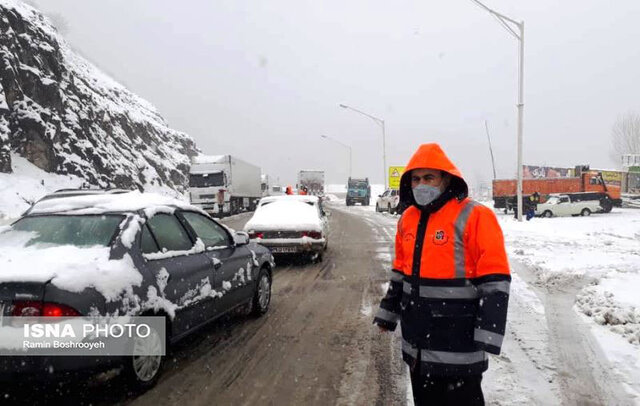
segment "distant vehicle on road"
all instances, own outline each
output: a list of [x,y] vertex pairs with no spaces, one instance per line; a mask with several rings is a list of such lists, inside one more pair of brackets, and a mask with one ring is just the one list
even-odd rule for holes
[[[268,249],[250,241],[246,233],[233,233],[197,207],[159,195],[128,191],[65,190],[45,197],[35,204],[18,220],[0,234],[0,316],[63,317],[106,315],[159,316],[166,320],[166,343],[170,346],[208,323],[241,306],[259,317],[267,311],[270,304],[273,258]],[[165,359],[161,355],[101,356],[99,357],[75,356],[28,357],[14,356],[0,357],[0,377],[12,380],[42,374],[48,379],[79,371],[110,369],[121,366],[129,382],[139,389],[147,389],[156,384]]]
[[572,201],[569,195],[557,194],[553,194],[546,202],[537,204],[535,215],[543,217],[566,216],[575,216],[579,215],[586,216],[590,216],[592,213],[603,212],[603,209],[600,204],[600,200],[574,200]]
[[318,196],[323,195],[324,193],[325,182],[324,177],[324,171],[320,170],[300,170],[298,176],[298,183],[297,188],[302,189],[306,188],[307,194]]
[[190,170],[189,184],[190,200],[193,205],[197,206],[215,216],[224,216],[238,213],[242,211],[253,211],[257,202],[263,195],[260,168],[230,155],[221,155],[219,156],[199,156],[194,158]]
[[348,206],[355,205],[355,203],[359,203],[364,206],[369,206],[370,202],[371,194],[371,190],[368,178],[361,179],[353,178],[349,177],[347,187],[346,205]]
[[[606,184],[600,172],[589,170],[589,166],[577,166],[575,170],[576,176],[572,177],[540,178],[523,180],[523,198],[528,198],[532,193],[536,192],[543,196],[554,194],[565,194],[590,193],[599,200],[604,212],[610,212],[613,206],[620,207],[622,202],[619,186]],[[515,179],[493,180],[493,199],[495,208],[504,208],[506,212],[515,208],[517,203],[516,196],[516,186],[517,182]]]
[[378,196],[376,203],[376,212],[381,212],[386,211],[392,214],[396,213],[399,202],[399,191],[395,189],[387,189],[383,194]]
[[269,248],[275,256],[286,254],[304,256],[311,260],[321,261],[323,252],[327,249],[329,229],[327,215],[324,210],[321,201],[317,196],[305,195],[290,195],[288,196],[274,196],[261,199],[253,216],[244,226],[244,230],[248,233],[251,240]]

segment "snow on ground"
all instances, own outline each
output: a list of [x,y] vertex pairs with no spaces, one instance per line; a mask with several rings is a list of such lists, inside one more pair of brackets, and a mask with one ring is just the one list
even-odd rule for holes
[[[17,218],[35,202],[47,194],[60,189],[81,187],[84,182],[81,178],[71,175],[62,175],[46,172],[32,164],[27,160],[16,154],[12,154],[12,164],[13,174],[0,173],[0,224],[12,219]],[[145,191],[156,193],[186,201],[186,197],[165,186],[155,186],[147,185]]]
[[[483,386],[487,404],[498,405],[551,405],[558,404],[560,390],[555,376],[555,367],[549,347],[549,335],[544,305],[529,285],[515,274],[512,286],[512,297],[509,308],[509,325],[501,356],[491,356],[489,370],[485,375]],[[366,207],[357,206],[346,207],[343,199],[339,202],[330,202],[331,207],[359,215],[372,227],[372,231],[378,240],[387,241],[389,245],[381,245],[376,251],[376,257],[387,269],[391,269],[391,260],[393,256],[393,244],[398,216],[387,213],[376,213],[374,206]],[[381,285],[380,297],[370,298],[372,303],[363,302],[361,314],[375,313],[380,299],[386,293],[388,282]],[[407,406],[413,405],[411,386],[407,367],[402,366],[405,370],[404,382],[407,392]],[[397,352],[398,362],[403,363],[400,358],[400,334],[399,329],[395,333],[393,347]]]
[[82,185],[83,180],[72,175],[61,175],[48,173],[40,169],[25,159],[16,154],[11,155],[13,173],[9,174],[5,173],[0,173],[0,213],[0,219],[5,218],[17,218],[35,202],[43,196],[58,189],[69,188],[77,188]]
[[558,288],[576,282],[584,286],[577,295],[574,309],[591,325],[591,329],[607,359],[613,363],[623,385],[640,403],[640,293],[640,210],[615,208],[610,214],[595,214],[589,217],[535,218],[530,221],[518,222],[510,215],[498,214],[510,256],[527,265],[536,275],[538,284],[550,288]]
[[[624,398],[640,405],[640,346],[638,342],[640,297],[637,293],[640,289],[640,210],[614,208],[613,213],[579,217],[555,218],[547,219],[535,218],[528,222],[516,222],[511,215],[497,214],[505,235],[506,246],[514,269],[509,314],[509,324],[502,354],[491,358],[491,366],[485,376],[485,393],[488,404],[511,405],[541,404],[552,405],[561,403],[564,397],[558,373],[564,370],[553,356],[557,338],[551,336],[547,311],[557,312],[557,309],[546,309],[544,298],[536,287],[559,289],[577,284],[579,287],[574,309],[593,333],[593,337],[608,368],[631,397]],[[389,240],[391,249],[397,216],[375,212],[373,207],[345,207],[344,200],[330,203],[333,208],[359,214],[372,226],[379,237]],[[382,249],[375,254],[381,262],[390,265],[391,252]],[[524,266],[534,275],[525,281],[519,274]],[[378,303],[373,303],[373,312]]]

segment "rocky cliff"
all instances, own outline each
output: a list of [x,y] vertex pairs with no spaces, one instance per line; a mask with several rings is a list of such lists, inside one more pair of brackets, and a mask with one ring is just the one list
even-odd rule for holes
[[120,85],[72,50],[46,18],[32,7],[17,0],[0,0],[0,172],[11,172],[11,152],[17,153],[47,172],[77,175],[93,185],[104,187],[126,187],[167,186],[179,190],[185,186],[191,157],[198,153],[194,141],[185,134],[171,129],[152,105]]

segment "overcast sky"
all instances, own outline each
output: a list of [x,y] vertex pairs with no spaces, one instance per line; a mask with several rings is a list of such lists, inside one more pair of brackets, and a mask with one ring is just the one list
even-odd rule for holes
[[[341,102],[386,120],[387,164],[404,165],[420,143],[440,142],[471,184],[491,179],[491,162],[483,120],[488,120],[499,178],[515,176],[516,164],[517,42],[487,13],[468,0],[383,1],[379,0],[270,0],[266,1],[216,0],[169,1],[163,0],[36,0],[42,11],[62,15],[66,22],[65,35],[72,46],[107,73],[156,106],[172,127],[190,134],[205,154],[233,154],[258,165],[284,184],[294,182],[298,169],[325,169],[329,183],[344,183],[348,174],[348,149],[320,137],[323,133],[353,147],[353,176],[367,176],[382,184],[382,133],[376,122],[338,106]],[[486,4],[515,19],[526,21],[525,76],[524,159],[525,164],[567,166],[585,163],[601,168],[619,167],[610,154],[610,130],[619,114],[640,109],[640,0],[485,0]]]

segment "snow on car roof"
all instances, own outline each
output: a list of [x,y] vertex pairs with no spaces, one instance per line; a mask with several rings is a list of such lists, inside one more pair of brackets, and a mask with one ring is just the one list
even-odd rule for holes
[[42,200],[34,204],[28,214],[49,214],[53,213],[84,214],[100,214],[108,212],[135,212],[145,209],[151,209],[166,208],[171,210],[175,207],[200,211],[199,209],[183,201],[169,197],[154,193],[142,193],[138,191],[132,191],[127,193],[113,194],[95,194],[75,196],[68,197],[64,196]]
[[309,195],[282,195],[280,196],[271,196],[262,198],[259,203],[260,206],[265,204],[265,203],[277,201],[298,201],[311,203],[315,203],[319,201],[319,199],[317,196]]
[[295,230],[322,231],[321,220],[317,208],[302,201],[280,199],[275,199],[272,203],[264,205],[258,208],[251,219],[247,222],[244,228],[245,231],[254,230],[266,231],[279,230]]

